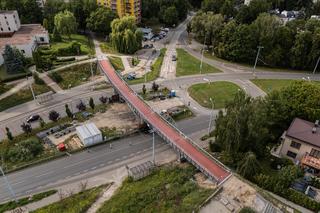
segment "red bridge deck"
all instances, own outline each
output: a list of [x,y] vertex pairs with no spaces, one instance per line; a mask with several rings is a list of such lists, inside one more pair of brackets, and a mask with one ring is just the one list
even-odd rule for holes
[[120,78],[114,69],[111,65],[108,60],[100,60],[99,63],[102,70],[110,81],[112,85],[114,85],[121,95],[134,106],[134,107],[144,118],[144,119],[162,134],[165,136],[182,151],[207,172],[218,182],[220,182],[227,178],[230,174],[230,172],[217,162],[207,156],[199,150],[187,139],[180,134],[177,130],[173,128],[156,113],[136,95],[134,91]]

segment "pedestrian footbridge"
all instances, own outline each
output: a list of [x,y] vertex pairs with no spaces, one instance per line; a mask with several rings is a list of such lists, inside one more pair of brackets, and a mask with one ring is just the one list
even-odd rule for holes
[[98,62],[98,66],[107,78],[114,88],[128,104],[132,110],[154,129],[155,132],[173,147],[174,150],[178,152],[180,156],[185,158],[209,178],[219,184],[223,182],[231,176],[230,170],[204,150],[201,148],[180,131],[165,120],[158,114],[151,109],[129,86],[115,70],[107,59],[100,59]]

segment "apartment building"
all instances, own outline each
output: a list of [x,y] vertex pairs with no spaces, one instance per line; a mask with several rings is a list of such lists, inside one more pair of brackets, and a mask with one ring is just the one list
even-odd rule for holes
[[47,31],[39,24],[29,24],[21,25],[19,17],[17,11],[0,11],[0,21],[1,25],[0,32],[0,66],[4,63],[3,53],[6,45],[9,45],[18,49],[27,57],[32,57],[32,53],[39,45],[44,44],[49,44],[49,35]]
[[126,15],[134,16],[139,24],[140,20],[141,22],[141,0],[97,0],[98,5],[108,7],[110,8],[117,13],[119,17],[122,17]]

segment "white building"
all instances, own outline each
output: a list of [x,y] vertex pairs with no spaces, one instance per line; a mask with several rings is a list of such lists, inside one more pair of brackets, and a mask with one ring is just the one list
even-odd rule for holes
[[[39,24],[31,24],[21,25],[17,11],[0,11],[0,21],[1,25],[0,32],[0,66],[4,63],[3,53],[6,45],[9,45],[18,49],[28,58],[32,57],[32,53],[39,45],[44,44],[49,44],[49,35],[47,31]],[[3,20],[5,24],[2,24]]]
[[0,11],[0,35],[5,35],[3,34],[10,35],[14,33],[14,32],[18,31],[21,25],[19,17],[17,11]]
[[78,127],[76,127],[76,130],[77,134],[84,146],[85,147],[91,146],[102,142],[103,140],[102,134],[100,130],[98,129],[94,123],[89,123]]

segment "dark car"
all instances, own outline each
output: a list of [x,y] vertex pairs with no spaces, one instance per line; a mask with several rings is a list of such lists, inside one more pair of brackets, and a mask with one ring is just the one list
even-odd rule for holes
[[37,121],[41,118],[40,117],[39,115],[34,115],[30,116],[27,120],[27,123],[29,123]]

